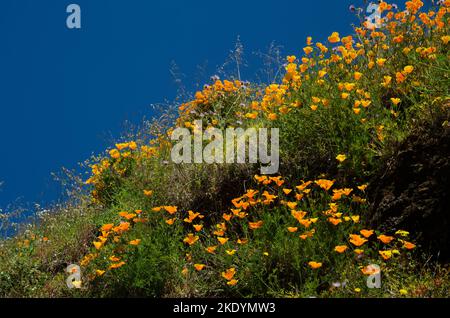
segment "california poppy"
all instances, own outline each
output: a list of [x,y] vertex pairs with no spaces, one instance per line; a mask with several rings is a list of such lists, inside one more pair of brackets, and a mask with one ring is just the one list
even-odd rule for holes
[[307,264],[313,269],[317,269],[321,267],[322,267],[322,263],[320,262],[311,261]]

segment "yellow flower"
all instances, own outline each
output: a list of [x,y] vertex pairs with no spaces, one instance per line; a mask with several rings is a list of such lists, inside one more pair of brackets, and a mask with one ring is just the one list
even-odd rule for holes
[[364,191],[365,191],[365,190],[368,186],[368,184],[363,184],[365,185],[361,185],[357,187],[359,190]]
[[296,202],[287,202],[286,205],[292,210],[294,210],[296,207],[298,203]]
[[359,114],[361,110],[360,108],[353,108],[353,112],[356,114]]
[[321,267],[322,267],[322,263],[320,262],[311,261],[307,264],[313,269],[317,269]]
[[320,70],[318,73],[319,77],[322,78],[328,73],[324,70]]
[[401,295],[407,295],[408,293],[409,292],[405,289],[400,289],[399,291]]
[[201,264],[194,264],[194,268],[198,271],[199,271],[203,270],[206,266],[207,265]]
[[116,149],[114,149],[109,152],[109,153],[111,157],[111,158],[116,159],[120,158],[120,152]]
[[233,279],[229,281],[228,280],[227,285],[231,286],[235,286],[238,282],[238,280],[234,279]]
[[396,106],[401,102],[401,99],[399,98],[391,98],[391,102]]
[[343,163],[342,162],[346,160],[346,158],[347,158],[345,154],[340,154],[336,156],[336,158],[339,162]]
[[350,95],[349,93],[345,93],[345,92],[341,94],[341,98],[343,99],[347,99]]
[[151,190],[143,190],[144,195],[148,197],[152,195],[153,193],[153,191]]
[[296,60],[296,56],[292,55],[293,56],[289,56],[288,55],[287,60],[289,63],[294,63]]
[[409,65],[404,67],[404,72],[407,74],[409,74],[413,72],[414,68],[413,66]]
[[226,250],[226,253],[231,256],[235,254],[236,252],[236,250],[234,249],[230,250]]
[[217,238],[221,245],[223,245],[228,242],[229,238],[219,237],[217,237]]
[[292,189],[290,189],[284,188],[283,191],[286,195],[290,194],[292,191]]
[[288,227],[287,230],[292,233],[297,232],[298,231],[298,227]]
[[97,276],[101,276],[104,275],[105,271],[103,270],[96,270],[96,274]]
[[444,35],[446,36],[442,36],[441,39],[444,44],[448,44],[450,41],[450,36],[448,35]]
[[391,76],[384,76],[384,81],[380,84],[384,87],[385,87],[389,86],[390,82],[391,84],[392,78]]
[[378,58],[376,61],[377,65],[380,66],[384,66],[384,65],[386,61],[386,59],[384,58]]
[[102,248],[104,243],[100,242],[93,242],[93,244],[97,250],[101,249]]
[[385,261],[386,260],[387,260],[391,258],[393,254],[392,251],[388,250],[384,251],[379,251],[379,253]]
[[361,105],[365,108],[367,108],[372,102],[369,100],[361,100]]
[[401,230],[399,230],[394,233],[397,235],[399,235],[405,237],[409,235],[409,232],[407,231]]
[[360,288],[355,288],[354,291],[358,293],[362,291],[361,290]]

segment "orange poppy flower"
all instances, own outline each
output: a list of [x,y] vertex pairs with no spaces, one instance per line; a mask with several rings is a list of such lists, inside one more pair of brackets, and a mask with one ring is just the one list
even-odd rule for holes
[[173,214],[177,212],[177,207],[175,206],[165,206],[163,207],[169,214]]
[[343,221],[339,218],[336,218],[330,217],[329,216],[328,221],[331,223],[335,226],[336,226]]
[[113,255],[114,256],[112,256],[108,259],[112,262],[119,262],[120,260],[121,259],[117,257]]
[[125,263],[123,260],[122,262],[111,264],[109,268],[112,269],[116,269],[121,267],[126,264]]
[[404,241],[403,242],[404,245],[402,246],[409,250],[413,249],[417,246],[416,245],[410,242]]
[[217,238],[221,245],[223,245],[227,243],[229,239],[230,238],[218,237]]
[[144,195],[148,197],[152,195],[153,193],[153,191],[151,190],[143,190]]
[[340,37],[338,32],[333,32],[331,36],[328,37],[328,41],[331,43],[336,43],[340,41]]
[[223,219],[227,220],[225,221],[230,221],[232,217],[232,214],[228,214],[224,213],[223,215]]
[[114,226],[114,224],[106,224],[101,227],[101,231],[105,231],[107,232],[111,230]]
[[313,269],[317,269],[321,267],[322,267],[322,263],[320,262],[311,261],[307,264]]
[[286,205],[292,210],[296,208],[297,204],[297,202],[287,202]]
[[298,231],[298,227],[288,227],[287,230],[292,233],[297,232]]
[[211,254],[214,254],[218,246],[212,246],[205,248],[206,251]]
[[391,236],[387,236],[383,234],[381,236],[380,234],[377,238],[385,244],[388,244],[395,238]]
[[341,246],[336,246],[334,250],[339,253],[344,253],[347,249],[348,247],[345,245],[339,245]]
[[243,245],[247,244],[248,243],[248,239],[238,239],[237,242],[238,244]]
[[203,270],[206,266],[207,265],[201,264],[194,264],[194,268],[198,271],[199,271]]
[[366,241],[367,243],[367,239],[363,238],[359,235],[353,234],[350,235],[350,239],[349,242],[358,247],[363,245]]
[[366,238],[369,238],[372,234],[373,236],[374,230],[368,230],[364,229],[359,232]]
[[187,235],[188,236],[184,238],[183,242],[189,245],[193,245],[194,244],[199,240],[199,236],[195,236],[195,235],[191,233]]
[[131,241],[130,240],[129,244],[135,246],[139,245],[141,241],[141,239],[136,239]]
[[93,244],[97,250],[101,249],[103,247],[104,243],[100,242],[93,242]]
[[169,225],[173,225],[176,220],[176,218],[171,218],[173,219],[169,219],[164,222]]
[[258,221],[256,222],[249,222],[249,228],[253,230],[258,229],[261,227],[262,227],[263,223],[263,221]]
[[222,277],[229,281],[231,281],[236,273],[236,269],[233,267],[230,268],[226,270],[227,271],[221,273]]
[[315,183],[321,187],[323,189],[327,191],[333,186],[334,182],[334,181],[324,179],[320,179],[315,181]]
[[198,232],[202,230],[203,226],[204,225],[198,224],[197,224],[193,225],[193,226],[196,232]]
[[300,224],[304,226],[305,228],[309,228],[312,223],[314,223],[310,220],[312,219],[302,219],[298,220]]

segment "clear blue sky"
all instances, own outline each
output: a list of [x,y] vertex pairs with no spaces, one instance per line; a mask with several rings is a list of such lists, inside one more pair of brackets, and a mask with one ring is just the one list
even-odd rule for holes
[[[308,35],[323,41],[332,31],[351,32],[350,24],[357,21],[348,10],[349,4],[362,5],[362,0],[341,0],[289,1],[261,0],[255,1],[233,0],[221,1],[141,0],[2,0],[0,4],[0,180],[5,182],[0,189],[0,208],[21,197],[21,202],[36,202],[47,203],[58,198],[58,191],[49,173],[60,171],[60,167],[77,168],[77,163],[110,146],[107,136],[119,137],[125,120],[139,121],[142,116],[151,116],[150,104],[174,98],[176,90],[169,72],[171,60],[175,60],[185,75],[188,84],[193,84],[197,65],[208,61],[208,75],[213,75],[217,66],[222,64],[239,34],[245,47],[249,66],[244,73],[244,79],[251,79],[256,59],[252,52],[265,50],[272,41],[284,46],[284,54],[299,54]],[[80,4],[82,11],[82,30],[69,30],[66,26],[66,7],[71,3]]]

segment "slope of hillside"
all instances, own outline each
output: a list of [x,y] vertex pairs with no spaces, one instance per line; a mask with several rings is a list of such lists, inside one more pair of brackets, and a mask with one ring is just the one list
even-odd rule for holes
[[[283,79],[268,86],[244,82],[238,79],[212,81],[190,101],[180,105],[176,120],[165,114],[148,129],[117,145],[92,163],[92,175],[84,185],[75,177],[73,200],[49,214],[18,236],[0,243],[0,296],[7,297],[211,297],[215,296],[260,297],[449,297],[448,265],[427,260],[440,250],[432,247],[448,243],[448,232],[433,233],[433,229],[448,223],[448,187],[438,181],[448,177],[448,138],[434,138],[433,146],[422,148],[416,145],[418,155],[406,156],[402,148],[417,136],[449,136],[449,0],[424,13],[421,0],[406,1],[405,12],[382,1],[383,25],[376,30],[360,25],[353,35],[343,36],[334,31],[328,38],[328,43],[319,43],[308,37],[298,56],[287,56]],[[176,127],[194,131],[199,120],[205,128],[280,128],[280,170],[276,175],[260,175],[260,164],[194,163],[175,164],[170,155],[175,143],[171,137]],[[374,288],[366,281],[382,272],[381,285]],[[420,151],[436,151],[433,161],[421,156]],[[75,274],[75,288],[66,287],[67,276]],[[403,178],[420,189],[416,193],[400,182]],[[67,274],[69,264],[79,265],[79,269]],[[433,180],[428,188],[423,187],[426,178]],[[435,164],[442,168],[436,178]],[[426,224],[416,220],[423,215]],[[421,174],[413,169],[424,169]]]

